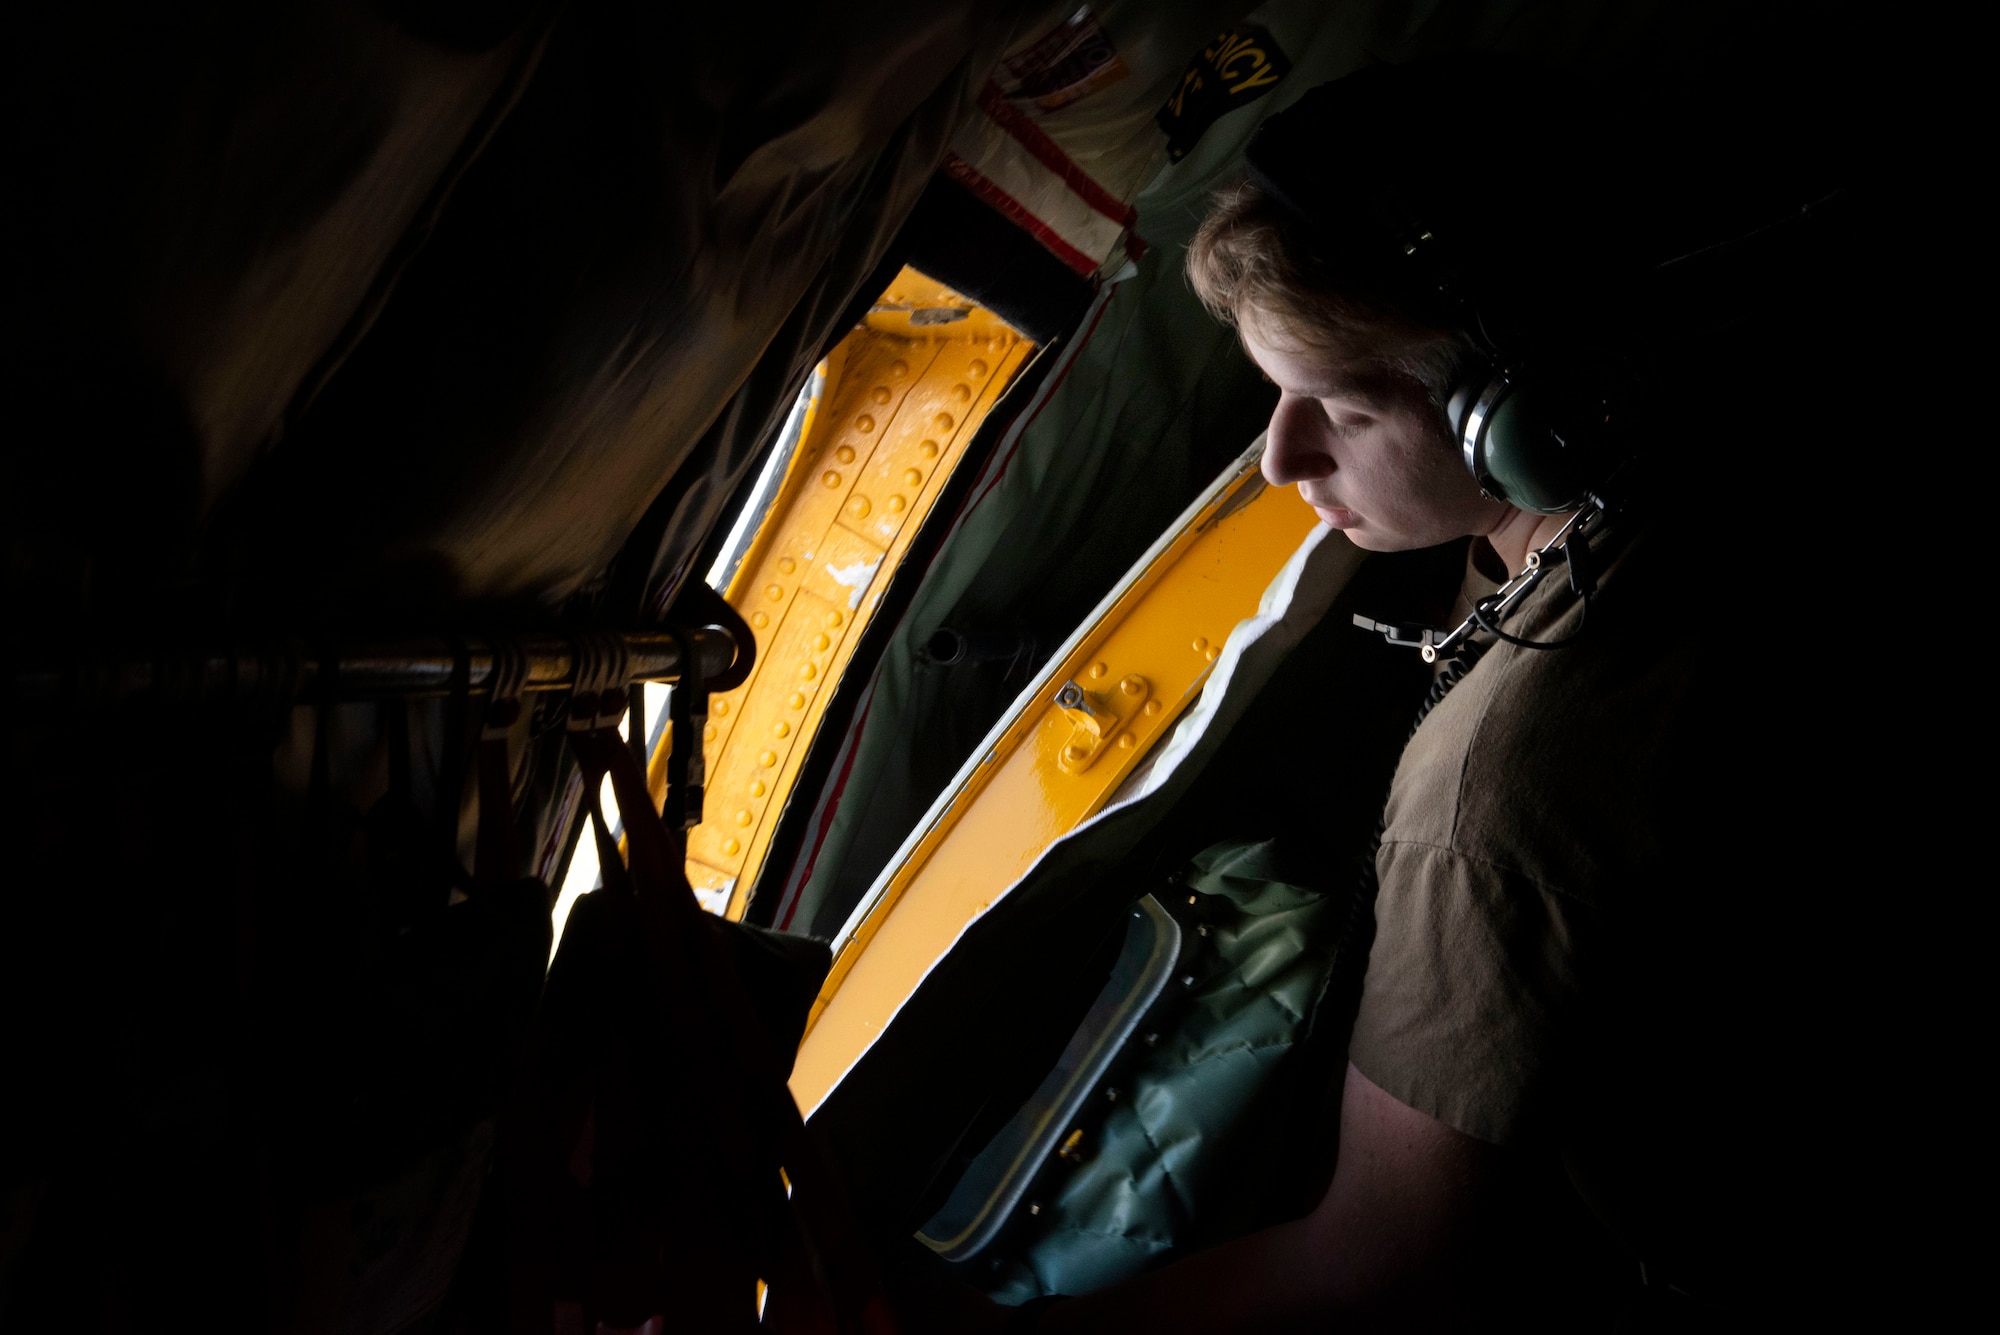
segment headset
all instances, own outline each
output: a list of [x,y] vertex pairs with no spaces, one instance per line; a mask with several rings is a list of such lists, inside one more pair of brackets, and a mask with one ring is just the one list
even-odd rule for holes
[[1840,188],[1733,236],[1664,261],[1611,248],[1613,206],[1575,164],[1604,164],[1616,146],[1596,139],[1589,95],[1554,71],[1490,55],[1466,55],[1399,66],[1376,65],[1314,89],[1260,126],[1245,147],[1250,180],[1297,226],[1293,236],[1332,285],[1380,295],[1425,326],[1456,330],[1470,349],[1443,398],[1445,415],[1468,469],[1484,494],[1528,512],[1571,516],[1525,566],[1451,631],[1355,618],[1356,623],[1435,660],[1466,654],[1478,631],[1528,649],[1557,649],[1574,642],[1582,627],[1559,640],[1533,641],[1510,634],[1499,625],[1554,566],[1562,564],[1587,617],[1597,578],[1590,544],[1627,499],[1651,417],[1645,358],[1630,321],[1659,303],[1658,278],[1691,265],[1716,277],[1715,257],[1727,255],[1762,266],[1787,250],[1799,226],[1848,194]]
[[[1535,316],[1536,294],[1522,292],[1534,279],[1508,281],[1501,275],[1523,257],[1496,255],[1530,233],[1523,218],[1477,219],[1482,203],[1511,216],[1525,197],[1538,215],[1563,215],[1563,198],[1580,196],[1580,184],[1555,167],[1528,171],[1505,150],[1506,135],[1563,136],[1563,88],[1549,73],[1491,59],[1467,57],[1402,66],[1376,65],[1311,91],[1260,127],[1244,149],[1249,178],[1339,267],[1371,286],[1412,294],[1428,321],[1460,331],[1472,350],[1445,398],[1444,408],[1466,466],[1487,496],[1547,516],[1606,505],[1605,485],[1635,454],[1642,379],[1628,359],[1560,329],[1561,316]],[[1595,241],[1589,221],[1577,219],[1571,236],[1541,234],[1531,243],[1541,259],[1562,262]],[[1464,120],[1483,110],[1498,142],[1486,153],[1468,142]],[[1425,199],[1412,180],[1439,177]]]

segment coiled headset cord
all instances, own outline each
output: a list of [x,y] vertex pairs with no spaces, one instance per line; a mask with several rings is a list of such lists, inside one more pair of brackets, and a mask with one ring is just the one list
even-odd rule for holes
[[1500,599],[1492,595],[1477,600],[1473,606],[1472,618],[1482,630],[1494,636],[1500,641],[1529,650],[1551,650],[1565,648],[1581,637],[1587,624],[1591,601],[1591,593],[1587,588],[1579,587],[1580,611],[1576,627],[1569,634],[1554,640],[1530,640],[1510,633],[1501,628],[1495,614]]
[[[1378,621],[1361,614],[1353,615],[1353,623],[1366,631],[1383,634],[1390,644],[1416,648],[1426,662],[1448,662],[1465,657],[1474,647],[1469,637],[1475,629],[1489,633],[1502,642],[1530,650],[1561,649],[1575,642],[1583,633],[1598,579],[1591,546],[1593,528],[1606,512],[1601,501],[1594,500],[1574,514],[1549,543],[1528,555],[1526,567],[1518,574],[1510,577],[1500,590],[1474,602],[1471,615],[1448,633],[1432,627]],[[1552,557],[1559,555],[1567,568],[1569,585],[1582,604],[1577,628],[1558,640],[1532,640],[1504,631],[1499,624],[1548,574]]]

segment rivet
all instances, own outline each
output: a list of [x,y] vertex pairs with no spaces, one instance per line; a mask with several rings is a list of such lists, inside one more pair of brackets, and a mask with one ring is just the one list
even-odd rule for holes
[[1180,981],[1183,986],[1192,986],[1196,980],[1193,974],[1186,974],[1181,977]]
[[836,610],[828,613],[825,619],[825,624],[831,628],[837,628],[843,624],[843,614]]
[[886,386],[877,386],[871,392],[871,397],[876,404],[888,404],[892,395]]
[[907,501],[900,495],[894,495],[885,504],[885,508],[892,513],[899,513],[906,508]]
[[843,464],[852,463],[855,457],[855,452],[851,446],[842,445],[836,449],[835,454],[836,460]]
[[824,651],[830,646],[831,642],[830,638],[822,632],[814,635],[811,642],[812,648],[816,651]]
[[749,787],[749,791],[752,797],[761,797],[767,792],[767,785],[760,779],[751,781]]
[[800,664],[797,675],[803,680],[812,680],[817,674],[817,670],[811,662]]
[[863,496],[856,496],[849,502],[848,511],[857,519],[863,518],[870,512],[871,506],[869,500]]
[[964,384],[959,384],[954,386],[950,392],[952,399],[960,403],[968,401],[971,396],[970,387]]
[[1085,746],[1078,744],[1072,744],[1066,748],[1066,757],[1073,762],[1079,762],[1087,758],[1089,752]]
[[1038,1202],[1029,1202],[1028,1211],[1031,1216],[1038,1216],[1042,1210],[1042,1205]]
[[1199,936],[1204,937],[1209,936],[1209,927],[1205,924],[1201,924],[1197,926],[1197,932]]
[[1098,662],[1093,664],[1089,670],[1089,675],[1093,678],[1101,678],[1108,674],[1108,666],[1102,662]]
[[784,595],[784,589],[782,585],[775,583],[767,586],[765,593],[767,598],[774,601],[782,599]]
[[889,304],[897,306],[905,306],[909,304],[906,294],[899,292],[892,292],[889,297]]
[[1005,349],[1008,342],[1006,335],[996,334],[990,338],[988,345],[989,349],[997,352]]
[[760,629],[767,627],[769,623],[769,616],[760,610],[752,615],[751,620],[754,627]]
[[1205,637],[1196,637],[1192,643],[1192,651],[1198,653],[1202,653],[1208,649],[1209,644]]
[[789,575],[795,572],[796,568],[796,562],[791,558],[788,557],[779,559],[778,566],[780,573]]
[[1130,749],[1135,745],[1136,739],[1132,733],[1127,732],[1121,735],[1118,739],[1118,746],[1122,749]]
[[909,372],[909,367],[906,361],[899,359],[892,362],[888,368],[890,376],[897,379],[905,378]]
[[1136,675],[1129,675],[1120,681],[1120,689],[1124,694],[1135,695],[1144,690],[1145,686],[1143,679]]
[[1143,1041],[1147,1047],[1156,1047],[1160,1040],[1161,1035],[1157,1032],[1149,1032],[1143,1036]]
[[741,846],[739,842],[732,838],[723,842],[722,849],[726,855],[736,855],[740,850]]
[[855,419],[855,428],[863,434],[871,433],[875,425],[874,419],[868,415],[864,414]]
[[790,731],[790,724],[781,720],[772,725],[771,731],[772,735],[777,737],[782,738],[788,735]]
[[803,693],[795,692],[789,696],[787,701],[788,707],[795,710],[804,708],[806,702],[806,698]]
[[968,374],[973,377],[983,377],[989,369],[986,362],[975,358],[968,366]]
[[1204,656],[1207,661],[1214,662],[1219,656],[1219,649],[1215,647],[1210,647],[1206,652]]
[[915,468],[909,468],[903,475],[903,480],[907,486],[914,487],[920,486],[923,480],[923,475],[921,471]]
[[753,814],[747,809],[740,809],[735,816],[735,820],[739,826],[749,826],[753,821]]
[[951,431],[954,425],[954,420],[949,414],[941,413],[934,418],[933,426],[940,433],[947,433]]
[[761,766],[768,767],[775,765],[777,757],[774,751],[766,750],[759,754],[759,762]]
[[1148,700],[1143,707],[1143,713],[1148,716],[1156,716],[1161,712],[1162,708],[1161,702],[1157,700]]
[[939,453],[939,445],[935,440],[924,439],[919,446],[920,452],[925,458],[936,458]]
[[842,481],[841,475],[837,471],[829,470],[822,475],[822,483],[829,488],[836,488],[840,486]]
[[714,741],[718,735],[718,729],[713,723],[705,725],[703,732],[704,741]]
[[726,716],[729,711],[729,705],[726,699],[717,698],[712,700],[710,707],[711,714],[716,717]]

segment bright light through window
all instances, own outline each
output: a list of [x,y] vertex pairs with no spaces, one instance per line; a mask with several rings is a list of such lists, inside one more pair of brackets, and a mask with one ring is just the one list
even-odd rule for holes
[[[553,929],[551,960],[560,941],[568,917],[578,897],[602,886],[602,874],[594,831],[589,826],[590,818],[586,810],[577,817],[583,822],[566,876],[552,913]],[[665,731],[672,688],[660,683],[644,683],[644,711],[649,755],[656,751]],[[622,820],[609,777],[602,784],[599,797],[614,841],[622,832]],[[621,739],[629,738],[629,714],[618,730]]]

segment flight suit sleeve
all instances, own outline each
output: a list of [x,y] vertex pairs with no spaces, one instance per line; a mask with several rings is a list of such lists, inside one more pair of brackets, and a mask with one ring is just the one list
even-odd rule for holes
[[1401,1102],[1478,1139],[1504,1146],[1549,1135],[1579,1050],[1583,987],[1596,932],[1591,908],[1516,873],[1432,844],[1389,842],[1379,851],[1375,933],[1350,1046],[1350,1059],[1363,1075]]

